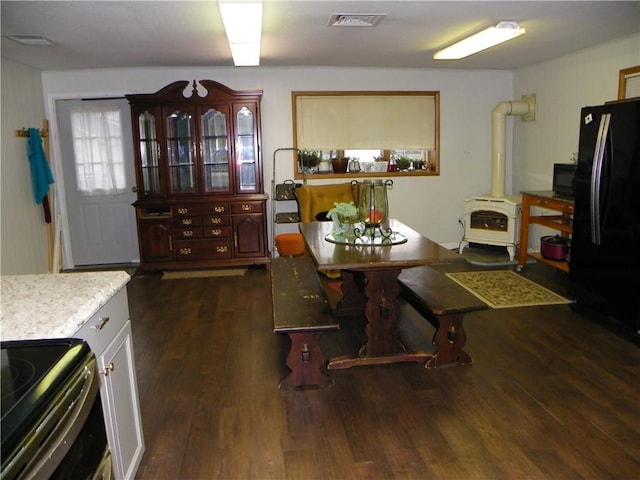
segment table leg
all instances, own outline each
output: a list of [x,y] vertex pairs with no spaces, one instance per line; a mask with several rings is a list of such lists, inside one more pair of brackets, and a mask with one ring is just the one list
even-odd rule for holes
[[517,259],[517,271],[521,271],[526,263],[528,248],[529,224],[530,208],[530,200],[529,196],[525,194],[523,197],[520,224],[520,235]]
[[367,338],[367,342],[362,351],[363,355],[374,355],[395,353],[404,350],[397,338],[397,324],[400,312],[400,303],[398,298],[401,289],[397,278],[400,272],[399,270],[373,270],[361,272],[365,280],[364,287],[364,293],[366,300],[364,313],[368,322],[365,331]]
[[381,269],[379,270],[367,270],[359,273],[359,282],[352,282],[353,284],[360,283],[366,300],[364,313],[367,323],[365,330],[367,341],[362,347],[357,355],[342,356],[331,359],[328,366],[329,369],[349,368],[353,366],[393,363],[398,362],[418,362],[423,363],[431,358],[432,354],[424,352],[406,352],[397,335],[397,329],[400,312],[400,304],[399,297],[401,288],[397,279],[401,269]]

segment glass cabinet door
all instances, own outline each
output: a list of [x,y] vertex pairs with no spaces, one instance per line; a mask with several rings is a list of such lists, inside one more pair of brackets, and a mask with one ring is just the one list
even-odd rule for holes
[[156,195],[161,193],[160,169],[159,161],[160,153],[157,137],[155,115],[145,110],[138,118],[140,161],[142,188],[141,196],[147,196]]
[[227,126],[227,114],[215,108],[210,108],[200,117],[201,123],[202,157],[202,169],[204,189],[204,193],[219,192],[229,192],[231,183],[229,160],[228,135]]
[[195,169],[194,140],[193,136],[192,113],[187,111],[175,110],[168,114],[165,114],[166,128],[167,156],[167,166],[169,173],[169,179],[170,191],[173,193],[192,193],[196,191]]
[[240,106],[235,113],[236,137],[236,161],[238,172],[238,189],[239,193],[257,192],[259,188],[257,175],[258,165],[257,160],[258,156],[257,147],[257,129],[254,112],[247,106]]

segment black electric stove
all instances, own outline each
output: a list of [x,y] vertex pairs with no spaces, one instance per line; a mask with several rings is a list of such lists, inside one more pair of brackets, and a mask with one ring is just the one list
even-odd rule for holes
[[80,339],[51,339],[1,342],[1,455],[3,460],[37,424],[38,420],[67,380],[86,360],[91,354],[89,346]]

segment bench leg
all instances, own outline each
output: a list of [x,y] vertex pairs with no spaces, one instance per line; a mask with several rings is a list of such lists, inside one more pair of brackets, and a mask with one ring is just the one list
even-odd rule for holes
[[434,336],[433,341],[435,352],[432,358],[425,363],[425,368],[435,368],[442,365],[454,363],[465,365],[472,364],[472,359],[463,349],[466,342],[466,333],[463,327],[463,314],[446,315],[438,316],[439,326]]
[[319,341],[323,331],[301,331],[299,332],[288,332],[291,342],[291,347],[287,357],[286,364],[291,370],[290,374],[280,382],[279,389],[290,389],[299,387],[316,385],[323,386],[331,385],[333,380],[322,371],[326,362],[319,346]]

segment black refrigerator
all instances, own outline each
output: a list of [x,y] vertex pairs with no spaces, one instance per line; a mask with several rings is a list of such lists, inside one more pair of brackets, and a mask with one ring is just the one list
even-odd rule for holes
[[619,333],[640,342],[640,99],[633,101],[620,101],[600,106],[586,107],[581,110],[578,161],[574,177],[575,209],[570,257],[570,279],[573,286],[574,310],[598,318]]

